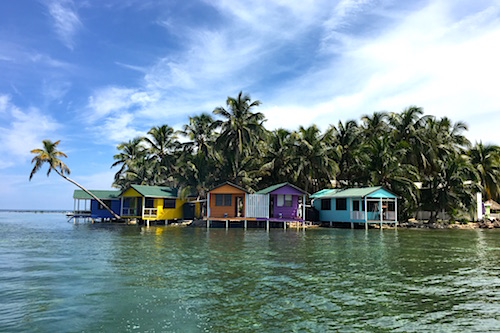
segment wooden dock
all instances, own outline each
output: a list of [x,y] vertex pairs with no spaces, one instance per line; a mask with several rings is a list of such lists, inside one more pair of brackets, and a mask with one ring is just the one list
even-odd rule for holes
[[206,218],[206,226],[208,230],[212,226],[212,222],[224,223],[226,229],[228,229],[233,225],[238,224],[238,226],[242,226],[245,230],[250,227],[258,228],[263,227],[268,231],[270,230],[271,226],[277,224],[282,226],[279,227],[285,230],[293,226],[294,228],[298,229],[302,228],[305,229],[308,222],[298,220],[282,219],[270,218],[272,219],[255,218],[235,217],[230,218]]

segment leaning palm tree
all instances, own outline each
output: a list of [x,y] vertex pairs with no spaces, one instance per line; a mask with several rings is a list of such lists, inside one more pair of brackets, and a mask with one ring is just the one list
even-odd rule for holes
[[101,200],[81,185],[65,175],[70,175],[70,169],[58,158],[63,157],[67,158],[67,155],[61,151],[57,150],[60,140],[53,142],[50,140],[43,140],[43,149],[34,149],[30,152],[37,155],[31,161],[35,164],[33,169],[30,174],[29,180],[31,180],[35,173],[38,172],[46,162],[49,166],[47,174],[48,177],[53,169],[58,175],[80,188],[94,199],[112,214],[117,220],[121,217],[114,212]]

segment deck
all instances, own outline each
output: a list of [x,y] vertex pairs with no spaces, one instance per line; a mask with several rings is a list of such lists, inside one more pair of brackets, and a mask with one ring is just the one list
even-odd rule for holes
[[289,219],[269,218],[238,217],[225,218],[221,218],[213,217],[205,218],[207,228],[211,227],[213,222],[219,223],[223,223],[228,230],[233,224],[233,226],[237,225],[246,229],[250,227],[257,228],[265,228],[269,231],[272,226],[279,225],[279,228],[285,229],[292,227],[299,229],[300,227],[305,228],[307,222],[305,221]]

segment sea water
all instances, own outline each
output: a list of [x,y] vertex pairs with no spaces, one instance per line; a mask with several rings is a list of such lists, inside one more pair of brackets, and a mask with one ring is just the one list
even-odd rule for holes
[[228,229],[163,226],[144,227],[109,224],[69,223],[64,214],[0,212],[0,332],[486,332],[500,331],[500,232],[487,230],[415,230],[287,229]]

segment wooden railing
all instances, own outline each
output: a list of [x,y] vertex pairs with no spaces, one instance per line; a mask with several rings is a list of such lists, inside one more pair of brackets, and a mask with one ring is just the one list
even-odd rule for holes
[[156,218],[157,216],[157,208],[144,208],[144,215],[143,213],[144,218]]
[[364,220],[365,218],[365,212],[363,211],[351,211],[351,220]]
[[135,208],[124,208],[123,207],[121,216],[137,216],[137,209]]

